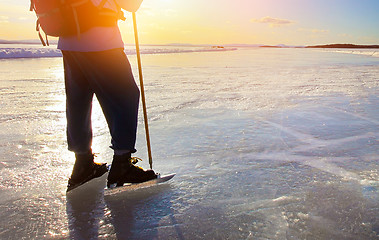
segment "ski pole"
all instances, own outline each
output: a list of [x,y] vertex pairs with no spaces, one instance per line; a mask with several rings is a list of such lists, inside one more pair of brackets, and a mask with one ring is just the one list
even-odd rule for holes
[[137,59],[139,72],[139,76],[141,93],[142,102],[143,108],[144,120],[146,136],[147,147],[149,160],[150,167],[152,170],[152,157],[149,132],[148,124],[148,120],[147,113],[145,96],[144,89],[141,60],[140,53],[138,36],[136,18],[136,14],[134,11],[132,14],[133,20],[134,32],[136,49]]

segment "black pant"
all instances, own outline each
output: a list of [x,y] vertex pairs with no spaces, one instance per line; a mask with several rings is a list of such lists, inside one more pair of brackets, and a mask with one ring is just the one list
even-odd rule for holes
[[65,77],[66,99],[67,132],[68,146],[69,150],[76,152],[85,152],[91,150],[92,138],[91,114],[93,94],[95,94],[100,104],[108,124],[112,138],[111,147],[116,150],[128,150],[135,152],[135,147],[138,115],[139,95],[139,90],[135,82],[129,62],[122,48],[96,52],[82,52],[62,51],[63,55]]

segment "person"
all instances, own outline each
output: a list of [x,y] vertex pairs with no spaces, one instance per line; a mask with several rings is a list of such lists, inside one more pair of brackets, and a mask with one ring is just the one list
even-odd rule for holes
[[[71,176],[68,181],[67,192],[94,178],[101,176],[108,171],[105,163],[94,163],[94,155],[92,151],[92,133],[91,120],[92,98],[96,95],[106,119],[111,134],[111,147],[114,151],[113,159],[107,180],[107,187],[121,186],[125,183],[138,183],[150,180],[157,177],[153,170],[145,170],[135,165],[138,159],[130,156],[136,152],[135,148],[139,100],[140,93],[133,76],[130,64],[124,52],[124,46],[118,26],[116,21],[113,26],[94,26],[77,36],[70,36],[60,37],[58,43],[58,49],[62,50],[64,68],[66,100],[67,134],[68,150],[75,152],[75,161]],[[104,8],[114,11],[121,11],[121,8],[131,12],[137,12],[143,0],[91,0],[95,6],[102,4]]]

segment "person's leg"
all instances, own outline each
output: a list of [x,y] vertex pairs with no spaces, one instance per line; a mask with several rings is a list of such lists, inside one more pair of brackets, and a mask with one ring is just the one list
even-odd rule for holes
[[156,178],[154,171],[150,170],[145,171],[137,166],[130,154],[136,152],[135,147],[138,115],[139,95],[139,90],[135,82],[129,62],[122,48],[107,51],[92,53],[86,55],[93,68],[91,72],[87,72],[91,87],[94,91],[98,99],[103,111],[109,127],[112,138],[112,147],[115,151],[110,172],[108,178],[108,187],[115,185],[120,186],[126,182],[133,183],[142,182]]
[[90,88],[96,95],[101,106],[109,127],[112,139],[112,147],[115,152],[110,172],[108,176],[108,186],[118,185],[119,186],[126,182],[141,182],[156,178],[154,171],[150,170],[146,171],[136,166],[130,154],[135,152],[139,97],[139,90],[135,82],[128,59],[122,49],[113,49],[113,50],[75,54],[76,61],[82,73],[87,80]]
[[81,53],[67,52],[63,51],[63,55],[65,79],[66,103],[67,131],[67,135],[68,149],[76,153],[81,154],[91,152],[92,136],[91,117],[92,105],[92,101],[94,93],[89,85],[88,81],[81,68],[84,63],[77,60],[77,55]]
[[137,127],[138,110],[139,100],[139,90],[135,82],[128,59],[122,49],[115,49],[106,51],[85,53],[86,61],[90,62],[91,68],[86,69],[84,73],[88,80],[91,88],[95,93],[107,121],[112,139],[112,148],[116,151],[125,151],[136,152],[135,147]]
[[67,192],[94,178],[99,177],[105,173],[107,169],[105,164],[99,164],[94,162],[94,156],[91,149],[92,137],[91,117],[92,101],[94,93],[89,85],[86,77],[83,73],[82,68],[85,68],[85,64],[80,57],[81,53],[69,52],[63,51],[63,55],[65,75],[66,99],[67,134],[68,148],[75,153],[75,162],[71,176],[68,182],[68,187]]

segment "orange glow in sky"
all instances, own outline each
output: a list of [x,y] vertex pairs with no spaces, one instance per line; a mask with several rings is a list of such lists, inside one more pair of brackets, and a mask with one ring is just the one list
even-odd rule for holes
[[[182,43],[201,44],[231,44],[235,43],[254,44],[274,44],[303,45],[337,43],[379,44],[379,1],[375,0],[305,0],[207,0],[145,0],[137,13],[138,27],[141,44],[152,44]],[[29,0],[3,0],[0,4],[0,39],[14,40],[19,39],[38,39],[35,30],[35,18],[34,13],[28,12]],[[119,24],[125,43],[134,43],[131,14],[126,14],[127,21]]]

